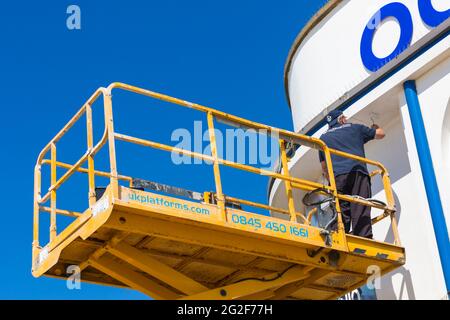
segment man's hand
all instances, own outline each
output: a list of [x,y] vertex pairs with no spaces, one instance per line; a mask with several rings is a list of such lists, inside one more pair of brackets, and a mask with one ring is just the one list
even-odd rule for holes
[[386,135],[383,129],[378,126],[378,125],[374,123],[372,126],[372,128],[376,130],[375,139],[379,139],[377,140],[383,139]]

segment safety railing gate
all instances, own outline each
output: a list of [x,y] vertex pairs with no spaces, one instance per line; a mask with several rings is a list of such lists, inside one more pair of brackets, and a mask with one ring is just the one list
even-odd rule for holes
[[[76,217],[82,215],[82,213],[57,208],[57,190],[76,172],[88,174],[89,198],[89,206],[96,204],[95,183],[96,177],[109,177],[113,198],[119,198],[119,180],[125,181],[132,185],[133,178],[118,174],[116,159],[115,141],[119,140],[143,146],[181,154],[212,162],[215,182],[215,194],[222,219],[226,221],[226,202],[229,201],[289,215],[290,221],[302,224],[310,224],[310,214],[296,211],[293,189],[300,189],[308,192],[318,190],[325,194],[332,195],[337,216],[338,229],[336,235],[342,243],[346,245],[346,237],[339,202],[346,201],[379,209],[384,212],[371,220],[374,224],[389,216],[396,245],[400,246],[400,242],[395,214],[395,204],[388,172],[381,163],[328,148],[326,144],[319,139],[260,124],[200,105],[122,83],[113,83],[109,87],[98,89],[75,115],[45,147],[40,153],[35,167],[34,178],[34,213],[33,250],[40,250],[39,235],[40,212],[50,213],[50,248],[57,235],[57,216],[62,215]],[[120,89],[193,109],[206,114],[212,154],[202,154],[156,142],[142,139],[115,132],[114,125],[111,93],[112,89]],[[214,126],[215,119],[232,125],[271,133],[279,137],[279,144],[281,163],[281,173],[223,159],[218,154]],[[226,166],[284,181],[288,205],[288,209],[278,208],[264,204],[226,196],[222,189],[220,166]],[[379,203],[348,195],[338,193],[333,172],[331,154],[352,159],[378,167],[371,175],[381,175],[385,193],[387,204]],[[293,143],[323,151],[330,180],[328,185],[294,177],[289,173],[286,143]],[[57,161],[57,143],[84,114],[86,116],[87,148],[82,157],[73,165]],[[105,127],[101,140],[94,145],[92,114],[92,105],[101,95],[104,100],[104,113]],[[110,172],[95,170],[95,155],[108,143]],[[43,165],[50,165],[50,188],[43,196],[41,192],[41,169]],[[57,167],[66,169],[65,174],[57,178]],[[44,158],[50,152],[50,159]],[[87,162],[87,168],[82,166]]]

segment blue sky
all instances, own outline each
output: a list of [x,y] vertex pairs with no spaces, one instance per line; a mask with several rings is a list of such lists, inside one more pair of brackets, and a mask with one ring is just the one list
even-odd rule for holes
[[[141,1],[125,1],[9,1],[2,4],[0,11],[0,105],[2,110],[0,129],[2,142],[0,178],[3,198],[0,239],[2,246],[0,269],[0,299],[140,299],[146,297],[135,291],[83,284],[81,290],[68,290],[64,281],[47,278],[33,279],[31,272],[33,168],[39,151],[82,105],[95,89],[115,81],[125,82],[209,106],[256,121],[292,130],[292,122],[284,94],[283,77],[284,63],[293,40],[304,24],[325,1],[296,0],[280,1]],[[178,109],[163,109],[161,115],[148,114],[147,101],[119,93],[115,102],[122,105],[115,115],[117,123],[116,129],[133,133],[139,129],[142,137],[150,137],[154,134],[163,140],[168,138],[166,126],[192,128],[192,122]],[[213,187],[211,176],[194,174],[185,168],[170,170],[164,166],[159,155],[147,158],[145,153],[129,147],[118,146],[119,151],[123,152],[119,167],[128,165],[128,174],[168,183],[178,183],[182,186],[201,191]],[[251,200],[265,202],[267,178],[262,182],[263,187],[256,190],[257,178],[233,173],[223,181],[231,185],[233,195],[246,196],[251,189]],[[74,162],[81,156],[85,141],[82,133],[74,133],[57,152],[69,162]],[[81,7],[81,30],[67,30],[66,25],[66,9],[71,3]],[[65,195],[60,200],[68,205],[82,207],[74,197]],[[43,233],[48,233],[48,219],[43,218]],[[82,183],[75,179],[75,189]],[[246,183],[231,184],[245,179]]]

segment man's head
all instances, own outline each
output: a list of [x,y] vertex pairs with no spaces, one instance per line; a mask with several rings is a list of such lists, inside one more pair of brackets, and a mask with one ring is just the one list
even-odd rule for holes
[[338,110],[333,110],[327,115],[326,120],[330,128],[333,127],[338,124],[342,124],[346,123],[346,118],[342,111]]

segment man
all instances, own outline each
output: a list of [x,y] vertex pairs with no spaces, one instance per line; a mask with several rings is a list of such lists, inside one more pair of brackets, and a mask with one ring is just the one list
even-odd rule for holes
[[[320,137],[325,142],[329,148],[337,150],[362,157],[365,157],[364,144],[374,139],[383,139],[385,135],[384,131],[375,124],[370,128],[364,125],[348,123],[346,118],[340,110],[333,110],[328,115],[326,119],[329,126],[329,130]],[[334,155],[331,155],[332,163],[338,192],[342,194],[353,195],[357,195],[366,198],[371,198],[371,185],[370,178],[366,164],[355,160]],[[351,234],[368,238],[373,238],[370,211],[370,207],[344,201],[339,201],[346,233],[350,233],[350,227],[352,227]],[[324,153],[320,151],[319,156],[324,176],[329,180],[327,168]],[[336,222],[333,227],[336,228]]]

